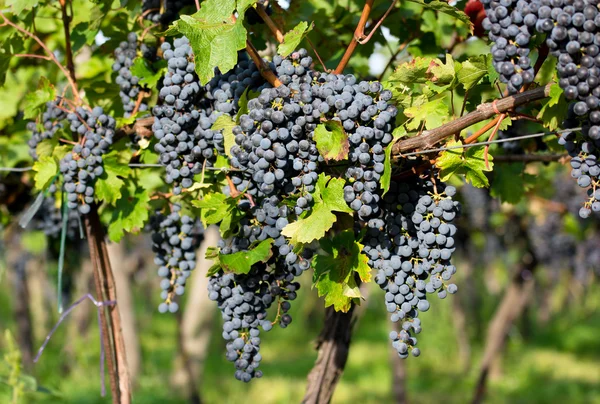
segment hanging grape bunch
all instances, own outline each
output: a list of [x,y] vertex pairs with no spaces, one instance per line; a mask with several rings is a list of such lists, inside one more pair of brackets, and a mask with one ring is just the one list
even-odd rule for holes
[[564,146],[571,157],[572,176],[580,187],[587,189],[589,197],[578,212],[583,219],[589,217],[592,211],[600,212],[600,166],[598,162],[600,141],[600,60],[596,60],[600,52],[600,17],[596,1],[571,0],[548,3],[537,1],[499,1],[482,0],[487,16],[483,24],[494,44],[491,49],[495,67],[502,81],[507,84],[508,93],[516,93],[525,85],[532,83],[534,78],[531,66],[529,44],[532,36],[536,33],[543,35],[551,55],[558,59],[557,67],[558,83],[566,99],[572,101],[564,128],[582,127],[581,131],[564,132],[558,142]]

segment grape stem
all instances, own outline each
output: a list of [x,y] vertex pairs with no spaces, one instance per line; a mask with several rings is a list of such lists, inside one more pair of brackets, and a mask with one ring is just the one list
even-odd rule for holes
[[[0,27],[6,26],[10,26],[19,32],[32,39],[45,51],[51,61],[59,68],[66,78],[71,88],[76,101],[76,102],[80,102],[81,100],[78,89],[76,83],[70,73],[58,60],[54,54],[42,40],[38,36],[27,30],[19,26],[11,21],[5,16],[4,12],[0,11],[0,15],[3,21],[0,25]],[[68,47],[70,50],[70,43]]]
[[67,12],[67,2],[70,0],[59,0],[60,5],[61,7],[63,26],[65,37],[65,53],[68,71],[74,83],[76,83],[75,68],[73,58],[73,54],[71,45],[70,32],[70,23],[72,19],[72,16],[69,16]]
[[367,36],[364,36],[357,40],[358,43],[362,45],[366,44],[372,37],[373,35],[392,10],[397,2],[397,0],[393,0],[391,5],[388,8],[384,14],[378,21]]
[[275,23],[267,13],[264,6],[260,4],[256,4],[256,10],[259,15],[263,20],[267,26],[275,36],[275,37],[279,44],[284,42],[284,35],[279,27]]
[[273,87],[278,87],[282,85],[282,83],[276,76],[259,54],[257,49],[254,46],[249,39],[246,42],[246,50],[258,68],[260,73],[264,79],[268,81]]
[[333,73],[337,74],[341,74],[348,63],[352,55],[358,44],[360,39],[364,37],[364,30],[369,18],[370,13],[374,2],[374,0],[367,0],[361,14],[361,16],[353,37],[344,54],[341,60]]

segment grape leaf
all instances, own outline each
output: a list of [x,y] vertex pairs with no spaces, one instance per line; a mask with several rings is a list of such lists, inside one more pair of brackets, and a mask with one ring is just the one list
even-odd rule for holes
[[20,14],[23,10],[27,9],[31,9],[39,4],[39,0],[8,0],[5,4],[12,7],[12,12],[16,15]]
[[380,187],[383,191],[382,196],[384,196],[389,190],[391,179],[392,168],[391,159],[391,155],[392,149],[394,145],[394,141],[387,146],[385,150],[384,171],[381,177],[380,182]]
[[182,34],[186,36],[189,40],[194,53],[196,72],[201,82],[206,84],[215,74],[215,66],[223,73],[226,73],[234,67],[237,62],[238,56],[237,51],[245,48],[247,32],[243,25],[243,14],[236,20],[233,16],[236,4],[235,0],[208,0],[203,2],[200,10],[191,16],[183,15],[167,30],[166,35]]
[[36,91],[28,93],[25,97],[24,106],[24,119],[35,119],[45,108],[46,102],[53,101],[56,97],[56,92],[54,87],[47,78],[41,77]]
[[108,235],[111,241],[118,242],[122,239],[126,232],[138,232],[142,230],[149,216],[149,205],[150,197],[149,192],[140,187],[136,188],[132,195],[125,186],[122,197],[117,202],[112,214],[111,221],[108,228]]
[[285,236],[290,238],[290,244],[296,244],[309,243],[315,240],[320,240],[336,221],[336,215],[332,212],[353,213],[352,209],[345,202],[343,196],[343,188],[346,182],[342,179],[332,178],[322,173],[319,176],[314,192],[312,193],[314,204],[311,213],[306,217],[289,224],[280,232]]
[[153,67],[148,63],[147,59],[142,57],[138,57],[134,59],[131,68],[131,74],[139,78],[139,84],[151,88],[155,88],[163,76],[167,66],[163,66],[155,71]]
[[388,80],[390,82],[398,82],[410,85],[417,83],[424,83],[429,79],[428,72],[432,65],[435,65],[434,59],[430,58],[417,57],[410,61],[399,65],[391,75]]
[[433,129],[442,125],[444,121],[448,116],[448,107],[444,101],[444,97],[440,97],[432,100],[420,105],[407,108],[404,110],[404,114],[412,120],[406,124],[407,129],[411,130],[415,130],[420,127],[422,122],[425,122],[425,129]]
[[237,0],[237,6],[236,8],[239,14],[243,14],[248,8],[252,7],[256,4],[257,0]]
[[[492,161],[493,159],[491,155],[488,155],[490,168],[486,168],[484,157],[484,146],[475,146],[477,147],[451,149],[444,151],[436,161],[436,166],[441,169],[440,174],[440,180],[444,182],[448,181],[453,175],[464,175],[467,181],[472,183],[473,186],[480,188],[489,186],[489,182],[484,172],[488,171],[492,171],[493,165]],[[445,146],[450,147],[462,145],[462,142],[451,141]]]
[[125,182],[120,177],[127,177],[131,171],[128,165],[132,153],[114,150],[103,156],[103,163],[104,171],[102,175],[98,177],[95,186],[95,192],[97,199],[101,200],[109,204],[114,205],[122,196],[121,190]]
[[201,219],[204,226],[206,227],[211,224],[215,224],[220,223],[220,232],[223,238],[228,237],[231,230],[235,225],[243,216],[237,207],[240,197],[234,198],[229,197],[220,192],[206,194],[202,200],[196,200],[192,201],[192,205],[201,209]]
[[556,130],[561,122],[565,119],[568,112],[569,102],[564,97],[563,92],[557,83],[551,85],[548,101],[547,99],[536,117],[542,121],[544,126],[550,130]]
[[457,73],[458,82],[461,83],[466,91],[470,90],[473,87],[484,77],[488,74],[488,59],[491,59],[491,55],[479,55],[470,57],[469,59],[461,63]]
[[231,153],[231,149],[235,144],[235,136],[233,133],[233,128],[238,125],[228,114],[224,114],[219,116],[213,124],[211,129],[216,131],[221,130],[224,137],[224,144],[225,152],[228,157],[232,157]]
[[42,191],[49,185],[59,171],[59,167],[57,161],[52,156],[46,156],[41,158],[33,164],[33,169],[36,173],[34,176],[35,185],[35,189]]
[[330,120],[316,126],[314,133],[313,138],[316,143],[316,146],[319,152],[326,162],[330,160],[339,161],[347,159],[349,151],[349,139],[340,121]]
[[428,79],[437,85],[450,85],[454,82],[456,75],[456,66],[459,64],[456,64],[451,54],[447,52],[446,57],[446,63],[444,63],[438,59],[435,60],[436,63],[431,67],[430,71],[433,75]]
[[494,173],[493,179],[490,190],[492,196],[497,197],[503,202],[514,204],[518,203],[525,194],[527,189],[523,175],[524,167],[524,163],[512,163],[503,165],[501,170],[496,170]]
[[368,257],[361,253],[363,246],[355,240],[355,236],[353,230],[346,230],[336,235],[333,239],[325,238],[320,241],[320,245],[323,252],[313,258],[312,265],[314,269],[313,282],[317,288],[319,296],[325,296],[325,307],[333,305],[335,310],[347,312],[353,299],[362,297],[355,279],[355,272],[363,282],[369,282],[371,278],[371,270],[368,264]]
[[43,157],[52,156],[53,152],[53,150],[57,147],[58,143],[58,139],[55,137],[53,137],[49,139],[45,139],[39,143],[36,147],[36,154],[39,158]]
[[242,251],[232,254],[222,255],[224,254],[219,254],[219,260],[221,268],[226,272],[232,272],[238,274],[246,274],[250,272],[252,265],[253,265],[259,262],[266,262],[271,258],[272,254],[271,247],[274,239],[266,239],[254,247],[246,251]]
[[298,46],[306,35],[312,30],[314,24],[312,21],[309,25],[306,21],[302,21],[291,30],[287,32],[284,36],[283,42],[278,46],[278,54],[283,57],[286,57],[294,51]]
[[431,1],[423,0],[408,0],[410,1],[419,4],[424,8],[433,10],[444,13],[451,16],[465,24],[469,27],[471,33],[473,33],[473,29],[474,27],[469,18],[464,12],[453,6],[444,1],[436,0]]

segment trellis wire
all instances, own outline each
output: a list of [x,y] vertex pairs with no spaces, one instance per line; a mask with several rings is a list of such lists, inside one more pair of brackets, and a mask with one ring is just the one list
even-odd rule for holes
[[59,326],[73,309],[87,299],[91,300],[97,308],[97,316],[100,335],[100,363],[101,385],[101,395],[104,397],[106,393],[105,383],[104,368],[105,353],[103,343],[103,335],[100,316],[102,307],[105,306],[115,305],[116,301],[112,300],[106,301],[97,301],[92,295],[88,293],[75,302],[64,311],[55,325],[45,339],[37,354],[33,360],[34,363],[37,363],[50,339]]
[[[488,145],[532,138],[543,137],[549,135],[578,131],[582,129],[581,127],[576,127],[578,128],[565,129],[547,132],[543,132],[504,139],[500,139],[489,141],[446,147],[424,150],[408,153],[401,153],[393,157],[406,157],[443,151],[458,149],[464,149],[472,147]],[[165,166],[158,164],[151,164],[133,163],[128,165],[129,167],[136,168],[160,168]],[[17,172],[25,172],[33,170],[33,167],[22,167],[18,168],[0,167],[0,171]],[[205,167],[206,170],[217,171],[238,171],[235,169],[219,168],[211,167]]]

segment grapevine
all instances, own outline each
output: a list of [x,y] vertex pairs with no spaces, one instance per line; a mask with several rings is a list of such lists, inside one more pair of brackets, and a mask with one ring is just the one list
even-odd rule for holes
[[[424,313],[436,310],[432,296],[443,300],[458,292],[462,274],[456,251],[492,217],[490,205],[476,219],[473,211],[495,198],[506,204],[497,210],[520,223],[505,226],[525,241],[514,248],[532,259],[520,259],[516,279],[539,265],[555,271],[563,265],[582,278],[598,258],[594,248],[600,200],[600,11],[593,0],[468,0],[463,11],[446,2],[415,2],[410,9],[394,0],[382,6],[366,0],[359,16],[350,19],[352,6],[323,8],[328,25],[313,24],[314,2],[282,4],[262,1],[150,0],[117,6],[92,2],[89,20],[79,16],[71,0],[62,0],[55,7],[41,0],[39,13],[27,2],[16,2],[0,12],[4,43],[0,52],[0,80],[20,95],[13,115],[0,130],[12,133],[4,143],[17,150],[5,159],[11,182],[0,184],[0,214],[19,215],[17,222],[61,243],[58,275],[60,296],[64,257],[86,233],[94,275],[103,347],[107,352],[112,394],[118,402],[130,402],[130,385],[118,309],[103,307],[119,305],[105,240],[117,243],[140,232],[149,233],[157,311],[165,317],[186,308],[186,295],[198,293],[191,285],[191,276],[206,276],[207,312],[219,308],[219,338],[235,379],[247,383],[272,373],[264,365],[264,333],[280,328],[299,333],[296,299],[312,291],[322,299],[328,313],[315,374],[336,374],[335,380],[309,376],[310,383],[336,384],[347,357],[357,306],[379,298],[392,323],[386,332],[399,359],[431,355],[419,333],[435,320]],[[63,22],[60,40],[37,23],[42,17]],[[372,42],[389,39],[378,28],[385,27],[398,42],[384,53]],[[208,247],[204,237],[210,226],[218,227],[219,241]],[[373,56],[391,57],[378,72],[368,60]],[[465,186],[491,189],[483,197],[461,191]],[[330,402],[333,388],[326,394],[305,402]],[[568,167],[573,184],[563,183],[562,166]],[[366,293],[371,282],[379,286],[374,297]],[[37,79],[36,89],[16,82]],[[207,268],[197,251],[206,246]],[[311,287],[301,288],[307,275],[312,276]],[[464,198],[468,220],[460,219]],[[576,184],[585,194],[583,198],[570,187]],[[343,330],[324,332],[342,323]]]

